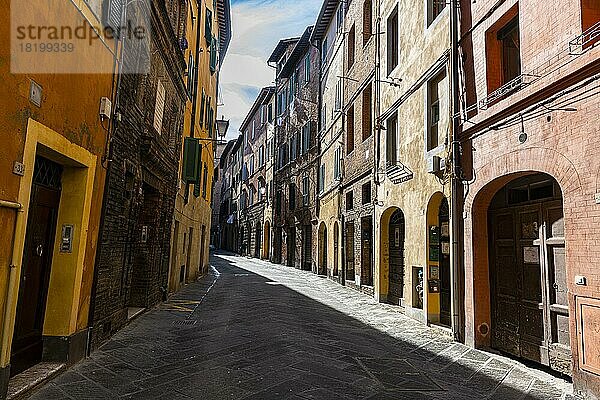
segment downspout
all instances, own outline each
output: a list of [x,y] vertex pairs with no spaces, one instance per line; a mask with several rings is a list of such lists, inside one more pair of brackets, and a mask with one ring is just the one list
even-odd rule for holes
[[[270,255],[270,261],[274,263],[279,259],[275,257],[281,257],[281,254],[276,256],[275,251],[275,246],[277,234],[276,212],[277,204],[277,194],[279,190],[275,176],[278,170],[278,157],[279,153],[278,148],[277,132],[278,122],[278,81],[277,66],[267,63],[267,65],[275,70],[275,79],[274,83],[275,87],[273,97],[274,95],[273,123],[273,150],[272,159],[273,176],[272,180],[273,184],[273,189],[269,195],[271,196],[272,208],[271,206],[272,215],[271,241],[270,245],[273,249]],[[280,248],[283,243],[279,243]]]
[[[17,273],[19,270],[17,266],[18,262],[17,260],[16,243],[17,230],[19,226],[22,226],[22,221],[24,214],[22,204],[9,201],[0,200],[0,208],[7,208],[15,211],[15,217],[10,258],[11,262],[9,266],[9,279],[7,293],[7,300],[4,311],[2,333],[2,345],[3,353],[8,350],[8,344],[12,335],[12,325],[10,322],[11,306],[14,295],[19,277]],[[10,361],[10,352],[9,352],[7,361]],[[4,354],[2,354],[2,358],[4,358]]]
[[[381,37],[381,0],[378,0],[376,14],[377,21],[376,26],[375,44],[376,48],[375,53],[376,60],[375,69],[375,85],[374,108],[375,120],[374,157],[375,159],[374,166],[375,199],[373,203],[373,214],[371,231],[372,235],[371,239],[372,247],[375,240],[375,223],[376,211],[379,202],[378,197],[379,187],[381,183],[379,180],[380,148],[382,124],[381,117]],[[371,253],[372,272],[374,295],[379,300],[379,287],[376,287],[375,277],[376,255],[376,249],[374,248]]]
[[461,295],[461,253],[460,241],[461,229],[462,193],[460,159],[460,144],[459,139],[461,126],[459,116],[460,111],[459,100],[459,75],[458,70],[459,64],[458,37],[459,21],[458,16],[459,8],[457,4],[459,0],[451,0],[450,21],[451,53],[452,93],[451,103],[452,133],[451,147],[452,157],[451,190],[451,203],[452,239],[451,256],[452,266],[451,270],[452,294],[452,328],[453,336],[456,341],[462,341]]
[[[322,126],[322,118],[321,114],[322,110],[322,79],[323,75],[322,70],[323,65],[322,52],[321,48],[313,43],[309,41],[310,45],[316,49],[318,56],[319,61],[318,62],[319,77],[318,78],[319,85],[317,107],[318,105],[317,116],[318,119],[317,124],[317,155],[318,153],[316,166],[317,170],[317,188],[318,186],[319,178],[321,161],[320,157],[321,153],[321,141],[319,137],[321,130],[326,128]],[[318,194],[318,187],[317,189],[316,214],[317,218],[320,217],[320,198]],[[309,134],[310,137],[310,131]],[[309,145],[310,148],[310,142]]]

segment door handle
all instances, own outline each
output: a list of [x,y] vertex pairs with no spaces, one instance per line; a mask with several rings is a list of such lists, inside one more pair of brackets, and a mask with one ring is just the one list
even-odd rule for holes
[[44,245],[40,244],[36,247],[36,255],[39,257],[41,257],[43,253],[43,246]]

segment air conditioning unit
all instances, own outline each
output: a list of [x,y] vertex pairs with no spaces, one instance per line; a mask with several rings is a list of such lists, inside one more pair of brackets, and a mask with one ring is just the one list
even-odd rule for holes
[[442,157],[436,156],[435,155],[430,157],[427,160],[427,172],[431,174],[435,174],[440,172],[444,170],[445,166],[445,162],[440,158]]

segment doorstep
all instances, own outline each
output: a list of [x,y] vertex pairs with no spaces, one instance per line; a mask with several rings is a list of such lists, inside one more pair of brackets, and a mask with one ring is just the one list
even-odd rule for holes
[[16,375],[9,380],[7,399],[9,400],[13,400],[25,398],[36,388],[45,382],[57,375],[60,371],[66,367],[66,363],[46,362],[41,362],[19,374]]

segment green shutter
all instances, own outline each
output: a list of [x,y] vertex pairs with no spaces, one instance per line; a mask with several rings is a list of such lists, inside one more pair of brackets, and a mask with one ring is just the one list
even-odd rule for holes
[[199,165],[201,153],[201,145],[198,139],[189,137],[185,138],[184,147],[183,172],[183,180],[187,183],[194,183],[198,181],[199,177]]
[[216,38],[212,37],[211,43],[210,46],[210,69],[213,74],[216,71],[217,57],[217,42]]
[[211,10],[207,8],[206,10],[205,25],[205,37],[207,44],[211,44],[213,38],[212,37],[212,12]]

